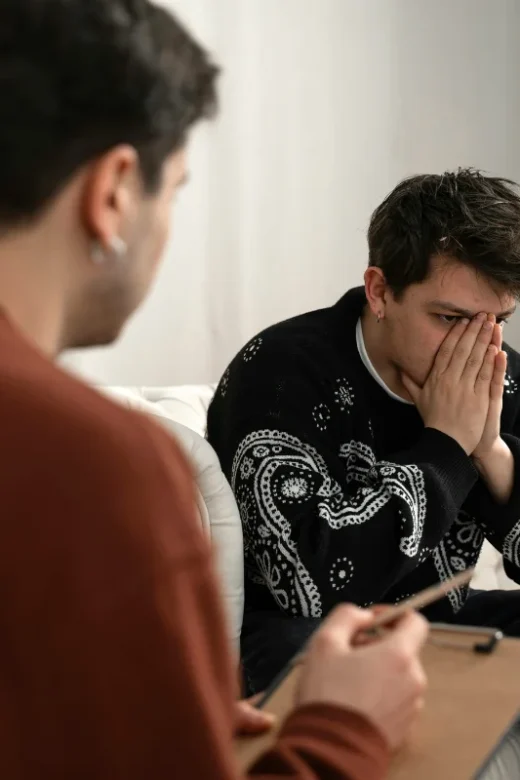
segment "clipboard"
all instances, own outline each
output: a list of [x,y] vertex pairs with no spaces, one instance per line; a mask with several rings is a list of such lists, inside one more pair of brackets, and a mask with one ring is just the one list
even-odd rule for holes
[[[429,682],[425,709],[404,746],[394,755],[388,780],[498,780],[520,779],[520,721],[517,729],[518,763],[509,775],[501,750],[513,732],[520,710],[520,641],[504,637],[493,629],[470,628],[437,624],[432,626],[429,639],[423,649],[422,658]],[[265,704],[265,708],[276,715],[279,725],[293,709],[301,667],[296,665]],[[236,752],[240,766],[246,771],[277,737],[277,727],[267,734],[256,737],[241,737],[236,740]]]

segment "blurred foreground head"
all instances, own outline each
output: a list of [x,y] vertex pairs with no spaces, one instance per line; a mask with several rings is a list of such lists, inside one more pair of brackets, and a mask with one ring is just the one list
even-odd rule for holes
[[170,13],[144,0],[2,0],[0,7],[0,91],[2,98],[0,129],[0,304],[18,320],[38,316],[47,321],[49,336],[43,346],[54,352],[69,347],[112,342],[150,287],[168,235],[173,196],[186,177],[185,149],[190,129],[199,120],[215,112],[217,69],[206,53]]

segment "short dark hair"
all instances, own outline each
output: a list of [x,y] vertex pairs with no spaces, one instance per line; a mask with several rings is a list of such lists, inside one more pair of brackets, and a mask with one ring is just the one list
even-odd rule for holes
[[199,119],[210,116],[216,108],[216,78],[218,70],[201,47],[171,14],[145,0],[1,0],[0,5],[0,226],[9,227],[36,218],[81,167],[119,144],[130,144],[138,151],[145,190],[151,194],[159,189],[163,164],[169,155],[184,145],[188,129]]
[[471,267],[498,289],[507,290],[517,298],[520,294],[520,197],[518,185],[510,180],[486,175],[475,169],[460,169],[440,175],[417,175],[404,180],[394,189],[372,215],[368,233],[369,253],[369,265],[379,267],[384,273],[386,280],[396,297],[400,297],[408,286],[424,281],[428,277],[432,258],[442,255],[459,261]]

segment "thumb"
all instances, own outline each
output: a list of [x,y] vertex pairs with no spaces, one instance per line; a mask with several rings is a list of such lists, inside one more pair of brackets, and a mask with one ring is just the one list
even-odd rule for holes
[[416,405],[419,399],[421,388],[415,383],[413,379],[403,372],[401,375],[401,380],[403,385],[409,394],[411,398]]
[[363,610],[351,605],[344,604],[336,608],[329,616],[322,625],[317,635],[318,640],[322,639],[325,645],[332,646],[341,647],[343,650],[352,646],[353,641],[357,634],[370,626],[373,621],[373,613],[368,610]]
[[410,611],[398,620],[391,631],[384,640],[388,644],[398,645],[406,652],[413,654],[417,654],[426,641],[429,631],[429,626],[428,622],[423,616],[416,612]]
[[500,416],[501,411],[501,404],[503,396],[505,378],[507,367],[507,353],[500,350],[496,356],[493,375],[490,387],[490,400],[495,403],[496,410]]
[[274,725],[275,717],[271,714],[257,708],[247,700],[235,702],[235,732],[237,735],[256,734],[262,733],[268,730]]

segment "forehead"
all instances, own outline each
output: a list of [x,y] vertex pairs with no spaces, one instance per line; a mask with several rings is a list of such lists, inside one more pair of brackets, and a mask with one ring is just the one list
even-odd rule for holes
[[427,305],[436,301],[446,302],[475,314],[482,311],[490,313],[501,313],[513,308],[516,302],[514,296],[493,286],[473,269],[457,262],[450,261],[436,260],[433,264],[432,270],[427,280],[420,284],[413,286],[413,296],[417,302]]

